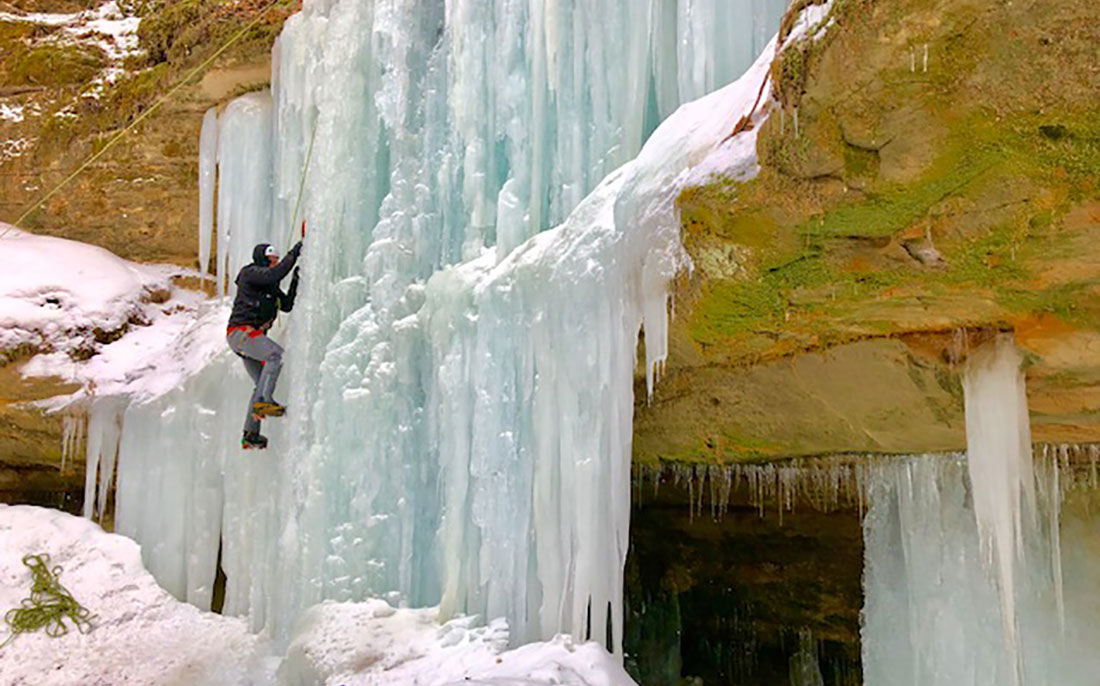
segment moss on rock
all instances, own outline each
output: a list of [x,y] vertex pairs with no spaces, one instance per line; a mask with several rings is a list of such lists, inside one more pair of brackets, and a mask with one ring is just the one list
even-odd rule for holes
[[[653,408],[662,413],[717,370],[739,380],[746,368],[795,355],[870,340],[977,327],[1017,328],[1041,317],[1054,318],[1070,331],[1100,332],[1100,192],[1095,175],[1100,166],[1100,74],[1094,67],[1100,29],[1088,0],[1058,0],[1041,6],[961,0],[917,0],[837,2],[826,38],[781,55],[772,72],[779,100],[758,136],[761,175],[746,184],[720,180],[680,195],[685,243],[698,269],[680,288],[668,378],[683,380],[658,387]],[[804,404],[806,388],[776,380],[774,411],[798,414],[811,433],[759,417],[748,425],[700,400],[690,416],[690,426],[709,426],[714,450],[696,435],[683,436],[639,406],[638,457],[729,460],[841,450],[886,449],[887,442],[866,440],[866,431],[877,422],[872,412],[844,414],[844,429],[836,412]],[[897,410],[895,422],[915,425],[900,450],[946,448],[952,441],[934,440],[937,413]],[[867,361],[866,392],[875,395],[894,379],[903,358],[880,357]],[[1028,378],[1042,379],[1040,394],[1057,394],[1048,374],[1069,368],[1039,351]],[[1100,437],[1092,419],[1074,435]],[[938,363],[940,376],[958,376],[952,367]],[[1082,349],[1089,366],[1100,361]]]

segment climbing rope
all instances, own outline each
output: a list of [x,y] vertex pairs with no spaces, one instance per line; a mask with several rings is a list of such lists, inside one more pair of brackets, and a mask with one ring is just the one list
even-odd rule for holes
[[58,578],[62,570],[60,566],[49,568],[49,554],[25,555],[22,563],[31,570],[32,580],[30,596],[22,601],[21,606],[7,612],[4,618],[10,629],[10,636],[0,645],[0,649],[12,641],[18,634],[34,632],[44,627],[48,636],[56,638],[68,633],[71,629],[64,621],[66,616],[81,633],[87,633],[92,630],[94,616],[73,597],[60,583]]
[[[287,248],[288,250],[295,242],[295,230],[303,197],[304,188],[311,163],[317,131],[317,123],[315,120],[305,163],[301,177],[295,206],[290,223],[290,242]],[[301,238],[304,239],[304,227]]]
[[[174,87],[159,99],[148,109],[143,112],[121,131],[116,134],[99,150],[56,186],[27,208],[11,226],[19,229],[21,223],[48,201],[52,197],[101,157],[128,133],[157,110],[165,102],[211,64],[229,48],[237,42],[261,21],[264,15],[277,4],[286,0],[272,0],[256,14],[255,18],[208,58],[192,70]],[[5,229],[0,235],[2,239],[11,229]]]

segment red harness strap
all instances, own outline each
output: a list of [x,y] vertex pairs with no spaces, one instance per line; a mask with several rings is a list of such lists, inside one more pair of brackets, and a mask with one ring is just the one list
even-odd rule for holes
[[243,326],[229,327],[227,329],[227,335],[235,331],[243,331],[248,332],[248,338],[255,338],[264,335],[263,331],[247,325],[241,325]]

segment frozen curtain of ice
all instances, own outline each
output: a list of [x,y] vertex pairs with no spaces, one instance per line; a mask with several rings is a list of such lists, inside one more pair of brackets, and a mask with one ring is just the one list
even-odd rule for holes
[[[735,78],[760,52],[787,4],[781,0],[310,0],[290,19],[276,45],[271,93],[248,95],[203,120],[200,169],[200,259],[225,283],[261,239],[289,247],[298,219],[293,211],[312,144],[301,214],[309,222],[299,306],[281,333],[289,351],[281,389],[291,416],[265,427],[273,446],[264,455],[237,451],[247,383],[236,359],[224,354],[179,390],[150,402],[92,407],[88,444],[118,441],[117,529],[141,542],[148,567],[169,590],[201,606],[209,606],[219,550],[228,581],[225,609],[284,640],[302,609],[323,599],[358,599],[374,594],[415,605],[441,603],[445,612],[507,617],[516,643],[564,631],[619,647],[622,634],[622,573],[627,546],[633,374],[639,330],[643,327],[649,385],[665,351],[668,279],[685,264],[673,202],[684,172],[704,157],[751,107],[769,62],[762,58],[741,81],[671,115],[675,107]],[[217,187],[216,252],[210,239]]]
[[1100,582],[1095,573],[1100,557],[1094,518],[1095,496],[1086,492],[1068,492],[1060,483],[1060,470],[1067,467],[1058,458],[1033,466],[1021,356],[1009,335],[971,356],[965,375],[968,455],[912,458],[873,466],[868,497],[871,505],[864,522],[865,557],[862,641],[864,682],[872,686],[1006,686],[1084,686],[1095,683],[1100,664],[1095,648],[1096,628],[1100,623]]

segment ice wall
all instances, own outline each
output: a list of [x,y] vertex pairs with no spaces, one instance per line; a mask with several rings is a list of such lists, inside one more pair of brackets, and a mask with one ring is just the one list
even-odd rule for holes
[[[263,455],[235,450],[246,381],[238,363],[227,354],[173,394],[126,409],[120,459],[118,529],[144,543],[147,565],[174,593],[206,603],[219,541],[229,582],[225,608],[284,639],[303,609],[320,600],[384,595],[390,600],[508,619],[516,642],[565,631],[618,647],[622,631],[621,585],[628,527],[632,386],[639,329],[644,326],[647,376],[651,385],[666,349],[668,279],[685,264],[674,200],[690,168],[704,160],[752,105],[769,63],[763,58],[741,81],[676,112],[674,108],[744,69],[776,25],[786,2],[693,0],[480,0],[310,2],[288,21],[275,49],[272,92],[232,103],[219,122],[218,275],[233,276],[257,240],[290,244],[299,187],[304,185],[303,214],[309,221],[299,305],[281,333],[289,352],[279,395],[289,399],[289,418],[265,424],[273,446]],[[753,133],[729,144],[752,170]]]
[[[1094,683],[1100,664],[1094,650],[1100,618],[1100,581],[1094,572],[1100,561],[1094,516],[1086,506],[1074,506],[1071,516],[1061,517],[1064,491],[1057,459],[1038,471],[1033,468],[1021,358],[1010,335],[971,355],[965,373],[968,456],[930,456],[894,461],[871,468],[869,479],[869,510],[864,522],[865,560],[862,641],[864,676],[867,686],[911,684],[915,686],[1081,685]],[[1093,497],[1073,493],[1071,500],[1086,502]]]
[[[868,686],[1001,686],[1016,681],[1017,666],[1007,649],[998,572],[988,563],[975,518],[974,496],[964,456],[909,458],[875,468],[870,481],[870,509],[864,523],[865,560],[862,641],[864,681]],[[1095,493],[1069,493],[1056,529],[1061,545],[1057,557],[1064,578],[1065,632],[1061,627],[1055,569],[1051,562],[1056,540],[1047,525],[1032,527],[1025,518],[1025,537],[1013,578],[1015,640],[1020,684],[1027,686],[1084,686],[1096,683],[1100,660],[1095,648],[1100,621],[1100,581],[1095,572],[1100,562]],[[1043,491],[1055,492],[1053,472],[1044,470],[1037,481]],[[1053,505],[1039,498],[1044,520]]]

